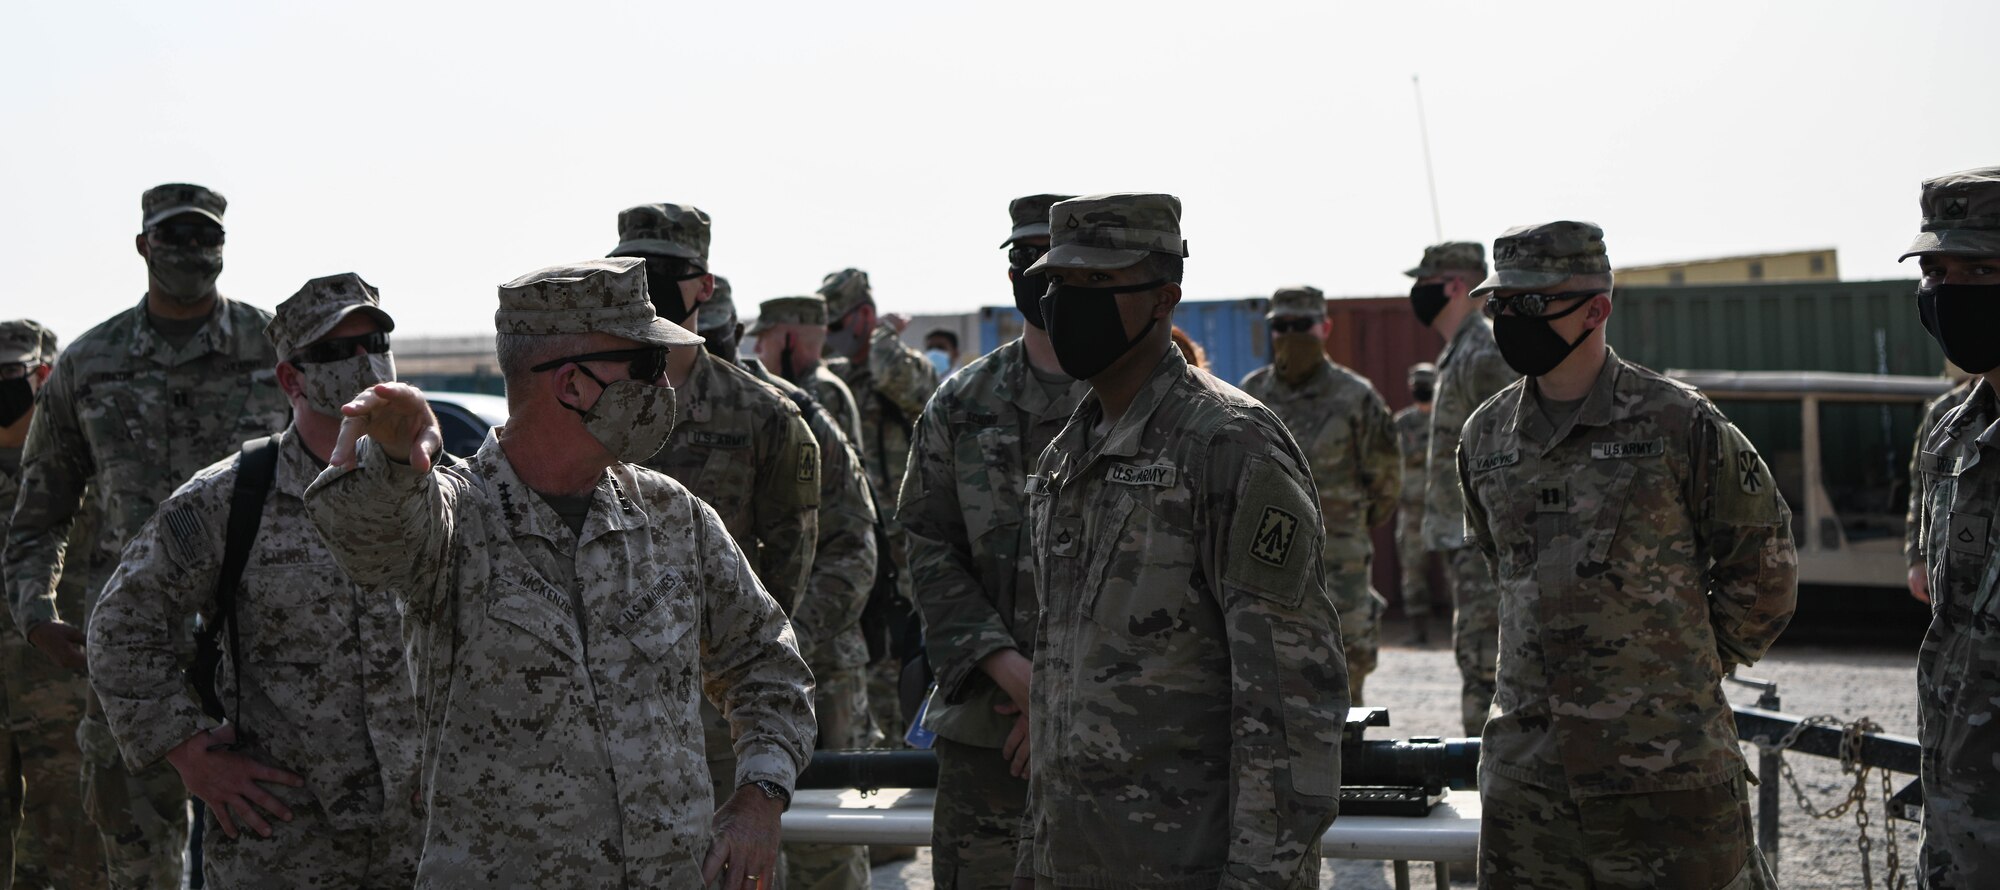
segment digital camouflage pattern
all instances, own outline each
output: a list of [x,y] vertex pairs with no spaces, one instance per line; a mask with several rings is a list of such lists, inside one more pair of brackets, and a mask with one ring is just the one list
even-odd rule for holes
[[1932,253],[1985,257],[2000,256],[2000,166],[1968,170],[1930,179],[1922,184],[1920,203],[1923,219],[1920,233],[1900,259]]
[[203,216],[220,225],[228,203],[222,195],[202,186],[182,183],[161,184],[142,194],[142,229],[150,229],[159,223],[183,213],[193,213]]
[[1151,193],[1109,193],[1069,199],[1054,204],[1050,211],[1051,249],[1027,268],[1023,274],[1041,274],[1052,268],[1077,269],[1117,269],[1129,267],[1154,252],[1187,257],[1187,245],[1180,233],[1181,203],[1176,196]]
[[[28,319],[0,321],[0,363],[52,363],[56,353],[53,334],[40,324]],[[6,506],[11,509],[11,501]]]
[[[304,777],[305,787],[265,786],[296,815],[291,823],[273,823],[273,837],[262,840],[247,832],[233,841],[217,828],[204,834],[203,865],[215,886],[349,887],[407,885],[414,880],[420,833],[417,807],[418,717],[403,649],[402,622],[390,597],[365,594],[343,575],[305,514],[303,494],[322,466],[289,429],[279,441],[277,470],[236,596],[235,615],[242,651],[230,654],[228,633],[215,685],[233,723],[255,736],[242,750],[257,760]],[[90,628],[91,679],[128,765],[136,771],[158,765],[172,748],[219,723],[204,714],[184,675],[189,660],[178,639],[191,616],[218,622],[217,594],[239,454],[204,469],[168,499],[127,548],[94,613]]]
[[2000,499],[2000,406],[1991,383],[1980,379],[1964,402],[1932,429],[1920,459],[1920,484],[1924,492],[1919,524],[1933,614],[1918,660],[1919,732],[1923,753],[1921,782],[1925,809],[1920,870],[1926,887],[1941,890],[1990,887],[2000,879],[2000,770],[2000,635],[2000,556],[1993,522],[1994,506]]
[[499,308],[494,316],[498,334],[550,335],[601,332],[652,345],[671,347],[701,345],[703,338],[658,316],[647,294],[644,260],[636,258],[613,257],[539,269],[499,286]]
[[868,274],[864,271],[853,267],[826,274],[816,293],[825,300],[829,320],[839,320],[861,305],[873,305],[872,287]]
[[1295,285],[1278,288],[1273,294],[1265,317],[1269,319],[1284,318],[1305,318],[1316,319],[1325,317],[1327,313],[1324,293],[1319,288],[1307,285]]
[[[22,457],[19,496],[5,550],[4,574],[17,627],[24,635],[44,621],[61,620],[83,628],[89,615],[65,611],[55,593],[65,581],[82,583],[83,602],[93,603],[125,544],[180,484],[248,440],[273,433],[287,424],[290,405],[275,383],[275,354],[263,331],[271,316],[256,307],[220,298],[207,324],[178,348],[159,336],[149,324],[143,301],[79,336],[56,360],[54,372],[40,392]],[[85,810],[100,831],[113,887],[178,886],[186,837],[186,793],[176,774],[163,763],[135,776],[120,761],[113,736],[92,696],[76,733],[84,759]],[[102,529],[91,548],[65,548],[89,492]],[[79,569],[86,577],[66,578]]]
[[1922,457],[1931,432],[1937,428],[1943,417],[1967,399],[1978,379],[1969,377],[1951,389],[1927,402],[1916,431],[1909,465],[1910,495],[1906,516],[1905,553],[1909,566],[1914,567],[1925,565],[1921,534],[1923,519]]
[[993,710],[1012,701],[978,665],[986,657],[1009,647],[1032,658],[1041,598],[1037,595],[1024,485],[1037,457],[1054,440],[1089,389],[1083,382],[1045,382],[1031,369],[1025,343],[1017,339],[971,362],[941,385],[918,422],[897,514],[908,536],[910,571],[916,603],[923,616],[926,653],[937,681],[926,708],[926,726],[938,735],[939,791],[933,817],[932,858],[935,887],[1003,889],[1010,885],[1018,855],[1017,831],[1026,800],[1026,781],[1011,776],[1001,750],[1016,719]]
[[1103,888],[1222,886],[1286,888],[1317,883],[1320,837],[1337,813],[1347,686],[1338,619],[1327,593],[1318,542],[1326,533],[1307,458],[1269,409],[1168,350],[1121,419],[1100,435],[1092,432],[1104,415],[1094,396],[1085,399],[1047,451],[1027,487],[1038,590],[1043,601],[1034,657],[1029,813],[1017,875],[1056,885]]
[[1754,841],[1745,779],[1739,777],[1710,786],[1677,791],[1576,798],[1563,791],[1482,774],[1483,806],[1478,885],[1489,890],[1653,890],[1657,888],[1717,888],[1721,890],[1775,890],[1776,882]]
[[1474,414],[1458,457],[1472,539],[1495,567],[1501,591],[1501,643],[1495,712],[1483,736],[1481,771],[1584,798],[1695,789],[1735,779],[1744,768],[1733,718],[1719,681],[1732,666],[1755,664],[1787,624],[1794,609],[1797,567],[1788,511],[1755,447],[1703,395],[1683,384],[1622,360],[1607,348],[1604,368],[1573,418],[1554,429],[1526,381],[1512,385]]
[[1428,550],[1424,547],[1421,533],[1431,421],[1430,413],[1413,404],[1397,412],[1392,420],[1402,460],[1402,481],[1398,499],[1395,538],[1400,570],[1400,596],[1405,616],[1412,619],[1428,617],[1433,603],[1428,566]]
[[619,242],[612,254],[618,256],[651,254],[683,258],[703,262],[707,261],[713,222],[707,213],[690,205],[658,203],[637,205],[620,212],[617,221]]
[[759,304],[759,316],[748,332],[752,334],[760,333],[778,324],[798,324],[824,326],[829,320],[826,299],[816,295],[783,297],[764,301]]
[[763,589],[717,514],[670,477],[628,464],[614,464],[600,478],[580,537],[517,474],[493,436],[463,464],[422,473],[390,462],[372,441],[362,440],[358,470],[325,472],[307,491],[307,512],[348,575],[370,591],[394,590],[400,603],[423,722],[423,790],[427,810],[418,886],[695,886],[708,847],[712,806],[697,703],[704,692],[729,717],[736,741],[738,785],[766,779],[790,789],[813,744],[812,677],[800,658],[781,610]]
[[1014,199],[1008,207],[1012,228],[1008,239],[999,246],[1007,247],[1025,238],[1050,236],[1050,212],[1052,205],[1075,196],[1051,194],[1038,194]]
[[1487,270],[1484,245],[1479,242],[1461,242],[1444,242],[1426,247],[1419,265],[1404,272],[1408,276],[1414,278],[1424,278],[1450,271],[1466,272],[1483,279]]
[[1494,245],[1494,272],[1472,290],[1474,296],[1500,289],[1532,289],[1552,287],[1574,276],[1606,274],[1612,272],[1601,228],[1591,223],[1566,220],[1511,228],[1496,239]]
[[[1323,357],[1320,366],[1296,386],[1285,381],[1270,365],[1252,372],[1243,382],[1242,390],[1275,413],[1306,455],[1324,519],[1323,564],[1327,574],[1326,587],[1340,616],[1340,637],[1345,650],[1351,706],[1362,705],[1364,680],[1377,666],[1384,599],[1371,587],[1372,529],[1390,520],[1401,490],[1401,461],[1391,413],[1367,379]],[[1324,313],[1323,300],[1307,295]],[[1273,311],[1279,311],[1279,300],[1273,299]]]
[[353,272],[310,279],[300,290],[279,305],[265,331],[279,358],[288,360],[303,348],[323,338],[349,316],[358,312],[371,316],[385,333],[394,331],[394,319],[380,308],[379,292]]

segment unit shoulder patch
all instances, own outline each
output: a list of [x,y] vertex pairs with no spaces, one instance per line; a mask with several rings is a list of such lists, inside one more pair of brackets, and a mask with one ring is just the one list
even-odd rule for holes
[[1298,516],[1275,506],[1266,506],[1257,524],[1257,530],[1248,547],[1249,555],[1271,565],[1281,567],[1288,561],[1300,521]]
[[1267,458],[1250,460],[1236,491],[1224,554],[1223,581],[1273,601],[1289,605],[1297,603],[1312,576],[1319,572],[1318,551],[1323,533],[1308,489]]

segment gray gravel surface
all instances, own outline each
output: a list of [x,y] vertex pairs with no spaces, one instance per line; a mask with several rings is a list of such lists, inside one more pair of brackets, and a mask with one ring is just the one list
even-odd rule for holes
[[[1871,718],[1891,734],[1916,735],[1915,650],[1857,646],[1827,647],[1781,642],[1768,658],[1743,674],[1778,682],[1784,712],[1801,717],[1828,713],[1844,720]],[[1458,735],[1457,673],[1448,647],[1434,644],[1425,648],[1386,645],[1367,687],[1368,704],[1391,709],[1392,727],[1370,732],[1374,738]],[[1835,821],[1814,820],[1800,808],[1791,789],[1783,793],[1779,866],[1780,883],[1787,888],[1860,888],[1864,886],[1854,814]],[[1837,804],[1854,785],[1853,776],[1843,774],[1836,760],[1802,756],[1792,758],[1796,775],[1809,798],[1822,809]],[[1323,869],[1323,886],[1354,890],[1394,887],[1389,863],[1330,860]],[[928,851],[920,851],[917,859],[875,868],[873,887],[931,890]],[[1871,857],[1875,887],[1884,887],[1886,841],[1879,779],[1871,773],[1867,809],[1875,845]],[[1905,873],[1914,877],[1917,835],[1913,823],[1892,822]],[[1434,886],[1429,865],[1412,865],[1413,886]],[[1732,702],[1753,704],[1756,691],[1728,683]],[[1385,628],[1385,640],[1399,640],[1407,634],[1393,623]],[[1459,886],[1470,886],[1470,868],[1453,869]],[[1891,778],[1897,789],[1915,777],[1898,775]],[[1755,765],[1756,749],[1747,745],[1744,753]]]

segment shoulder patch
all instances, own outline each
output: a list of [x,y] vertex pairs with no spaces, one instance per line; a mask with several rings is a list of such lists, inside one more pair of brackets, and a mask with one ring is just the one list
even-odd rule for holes
[[813,443],[802,443],[799,449],[797,472],[797,481],[817,485],[819,472],[818,446]]
[[1300,521],[1298,516],[1276,506],[1266,506],[1257,524],[1257,529],[1247,549],[1250,556],[1277,567],[1283,567],[1288,560]]
[[1224,555],[1223,581],[1278,603],[1295,604],[1319,569],[1320,528],[1310,491],[1268,459],[1251,459],[1237,492]]
[[168,551],[176,562],[185,568],[196,563],[204,549],[205,525],[201,516],[192,508],[183,505],[174,507],[160,517],[166,532],[164,536]]
[[1754,447],[1734,424],[1718,416],[1709,420],[1714,426],[1716,437],[1716,453],[1709,458],[1715,462],[1709,495],[1713,502],[1713,516],[1722,521],[1747,525],[1775,525],[1782,521],[1786,510],[1769,469]]
[[1666,453],[1666,440],[1663,436],[1650,440],[1623,442],[1605,442],[1593,443],[1591,447],[1592,458],[1599,460],[1658,457]]
[[1115,463],[1109,465],[1105,478],[1109,482],[1131,486],[1173,487],[1177,479],[1177,470],[1173,465],[1163,463],[1147,465],[1138,465]]

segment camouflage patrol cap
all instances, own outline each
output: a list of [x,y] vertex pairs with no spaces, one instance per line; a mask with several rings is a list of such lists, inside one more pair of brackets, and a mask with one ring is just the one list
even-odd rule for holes
[[829,319],[843,318],[856,307],[873,304],[872,289],[867,272],[854,268],[848,268],[825,276],[817,292],[825,301],[825,310]]
[[180,183],[158,185],[142,195],[142,230],[147,230],[172,217],[186,213],[198,214],[220,225],[227,203],[222,195],[199,185]]
[[1272,319],[1283,317],[1304,317],[1319,318],[1327,315],[1324,293],[1319,289],[1308,285],[1294,285],[1278,288],[1272,297],[1265,318]]
[[342,273],[309,280],[299,291],[278,305],[264,332],[281,360],[287,360],[301,349],[323,338],[350,315],[359,312],[372,316],[384,332],[392,331],[395,325],[392,317],[379,307],[379,295],[374,287],[354,273]]
[[1415,278],[1428,277],[1446,271],[1462,271],[1474,273],[1483,278],[1487,273],[1484,246],[1478,242],[1462,242],[1456,241],[1436,244],[1427,247],[1418,266],[1404,272],[1407,276]]
[[24,362],[35,364],[47,363],[53,360],[55,353],[55,336],[38,322],[26,319],[0,322],[0,362],[9,364]]
[[612,252],[612,257],[650,254],[684,258],[706,262],[711,236],[711,220],[708,214],[693,206],[668,203],[641,204],[622,211],[617,219],[620,242]]
[[1076,197],[1071,195],[1039,194],[1014,199],[1010,204],[1010,215],[1013,228],[1010,237],[999,246],[1007,247],[1024,238],[1050,235],[1050,209],[1055,203]]
[[1044,272],[1051,268],[1105,270],[1126,268],[1144,259],[1149,252],[1188,257],[1186,242],[1180,235],[1181,201],[1172,195],[1153,193],[1112,193],[1069,199],[1054,204],[1050,211],[1051,249],[1024,271],[1028,274]]
[[733,302],[731,285],[725,277],[715,275],[713,292],[709,300],[701,304],[698,319],[697,332],[705,336],[713,334],[727,335],[737,323],[737,313]]
[[603,332],[652,345],[671,347],[699,345],[705,341],[700,336],[658,317],[647,293],[644,259],[615,257],[549,267],[529,273],[498,287],[499,308],[495,315],[496,330],[503,334],[543,335]]
[[1424,385],[1434,385],[1437,375],[1436,366],[1428,362],[1420,362],[1410,368],[1408,374],[1408,382],[1411,386]]
[[1923,182],[1920,201],[1923,217],[1921,232],[1900,260],[1927,254],[1942,254],[1989,257],[2000,256],[2000,166],[1968,170],[1934,178]]
[[1591,222],[1557,221],[1541,224],[1515,227],[1502,234],[1494,243],[1494,272],[1471,291],[1474,296],[1501,289],[1529,289],[1550,287],[1577,275],[1610,273],[1611,268],[1600,228]]
[[815,295],[781,297],[763,301],[759,307],[759,317],[749,333],[754,334],[767,330],[779,324],[799,324],[824,326],[828,323],[827,304],[825,298]]

